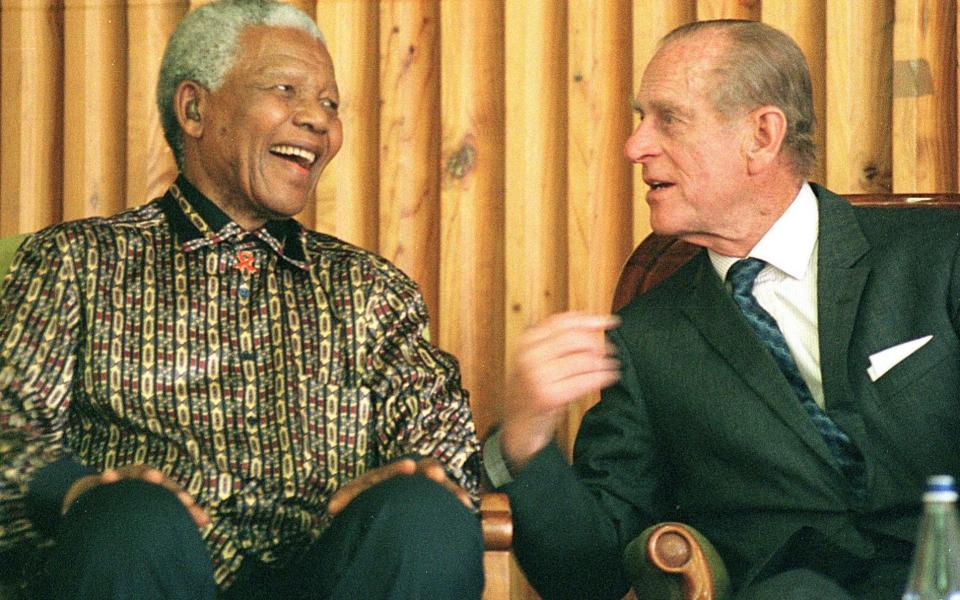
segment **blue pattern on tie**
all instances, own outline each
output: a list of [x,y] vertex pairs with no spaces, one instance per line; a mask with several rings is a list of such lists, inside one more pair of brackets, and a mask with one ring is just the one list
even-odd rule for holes
[[754,258],[747,258],[738,261],[731,266],[727,274],[727,279],[732,285],[732,297],[752,328],[771,353],[775,361],[800,400],[802,406],[810,417],[856,493],[861,496],[865,489],[865,473],[863,457],[859,450],[851,441],[848,435],[817,405],[794,360],[776,320],[758,303],[752,292],[756,277],[766,265],[764,261]]

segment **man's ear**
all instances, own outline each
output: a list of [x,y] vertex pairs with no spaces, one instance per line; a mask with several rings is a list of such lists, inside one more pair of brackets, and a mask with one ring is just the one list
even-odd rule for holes
[[203,109],[207,94],[207,90],[200,84],[191,80],[183,80],[176,88],[173,99],[174,109],[180,126],[184,134],[190,137],[196,138],[200,137],[203,131]]
[[751,134],[747,142],[748,169],[751,174],[755,174],[764,170],[776,161],[780,153],[787,129],[787,118],[781,109],[775,106],[768,105],[759,107],[750,113],[748,118],[751,128]]

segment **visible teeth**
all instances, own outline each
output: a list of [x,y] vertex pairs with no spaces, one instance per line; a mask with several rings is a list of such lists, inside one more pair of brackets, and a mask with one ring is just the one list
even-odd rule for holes
[[305,160],[307,164],[312,164],[316,158],[316,154],[306,149],[288,145],[276,145],[271,147],[271,151],[275,153],[301,158]]

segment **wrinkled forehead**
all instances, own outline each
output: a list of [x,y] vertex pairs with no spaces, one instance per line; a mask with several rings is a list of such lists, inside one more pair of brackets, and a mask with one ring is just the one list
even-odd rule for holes
[[683,97],[707,94],[715,83],[718,61],[724,55],[725,43],[719,36],[702,33],[671,41],[659,48],[645,69],[641,81],[637,98],[640,102],[657,98],[671,98],[681,100],[677,96]]
[[240,31],[237,38],[238,52],[251,51],[261,53],[267,53],[280,51],[289,47],[295,47],[300,50],[311,53],[319,52],[326,56],[327,52],[326,47],[322,40],[299,28],[283,25],[261,25],[248,26]]
[[258,72],[266,68],[283,67],[307,71],[333,78],[332,60],[323,42],[304,31],[296,28],[288,27],[256,25],[245,29],[237,37],[237,46],[232,66],[227,75],[232,76]]

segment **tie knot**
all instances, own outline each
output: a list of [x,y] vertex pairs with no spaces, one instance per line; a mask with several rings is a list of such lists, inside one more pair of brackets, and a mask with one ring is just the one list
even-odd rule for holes
[[736,261],[729,269],[726,275],[727,280],[731,283],[733,294],[747,294],[751,293],[754,282],[759,273],[763,270],[767,263],[760,259],[751,257]]

